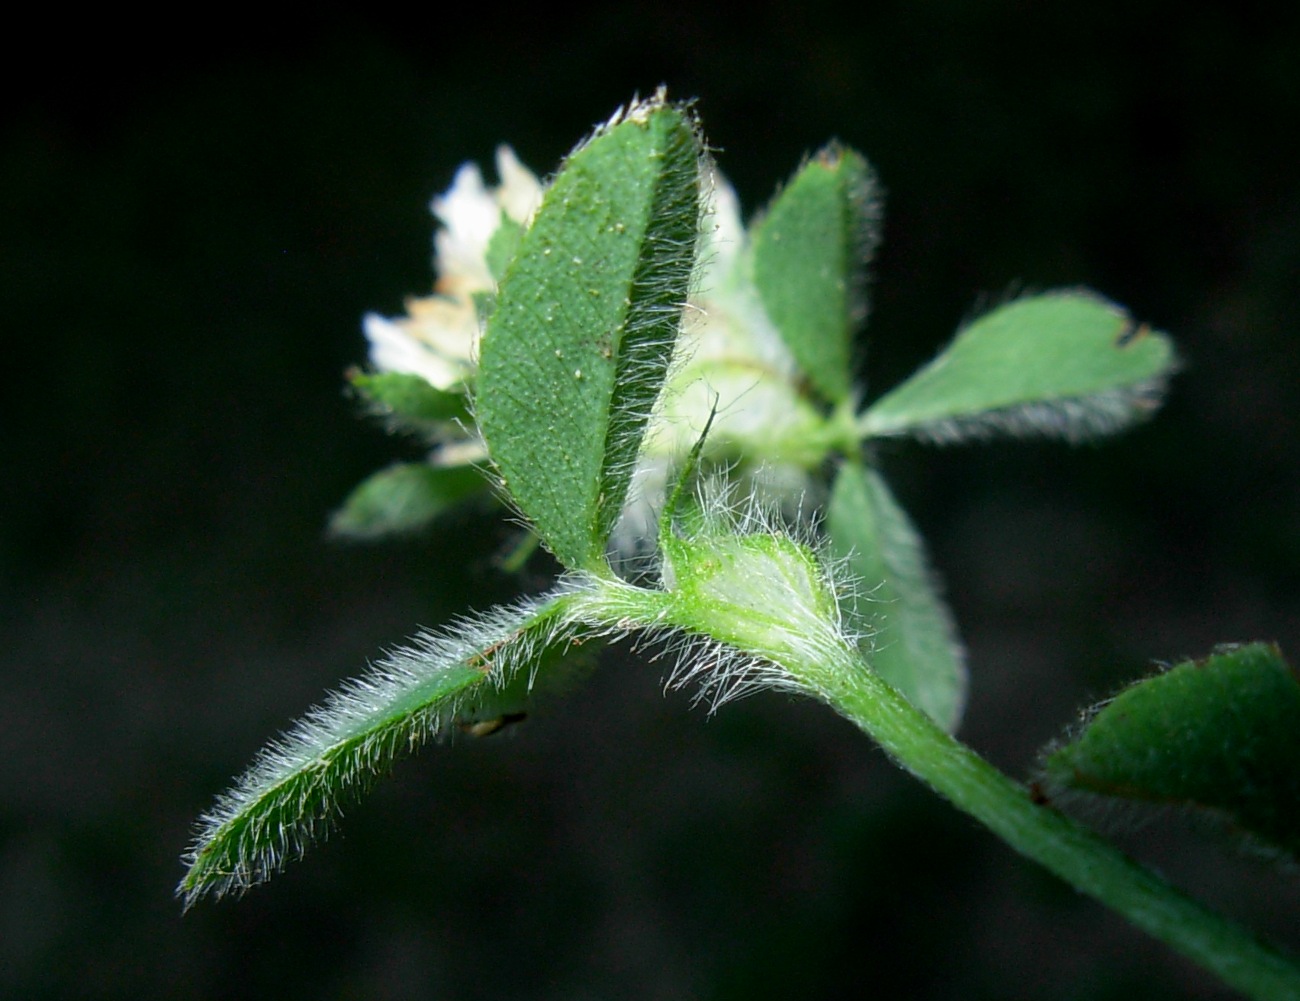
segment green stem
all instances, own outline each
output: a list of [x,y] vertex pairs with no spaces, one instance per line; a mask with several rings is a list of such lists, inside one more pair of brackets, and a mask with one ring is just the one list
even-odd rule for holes
[[834,595],[819,575],[822,568],[815,555],[788,537],[762,534],[733,536],[705,531],[691,537],[675,537],[666,529],[661,540],[675,582],[669,591],[650,590],[609,580],[573,598],[570,613],[578,621],[622,629],[639,624],[655,629],[676,628],[701,635],[775,667],[858,725],[900,765],[1023,854],[1221,978],[1228,985],[1259,1001],[1300,1001],[1300,965],[1239,926],[1197,903],[1111,845],[1045,803],[1035,802],[1028,791],[953,738],[867,666],[853,643],[842,635],[834,613]]
[[903,767],[962,810],[977,819],[1022,854],[1038,862],[1078,890],[1088,894],[1253,999],[1300,1000],[1300,969],[1292,960],[1236,924],[1198,904],[1105,841],[1047,805],[1035,803],[1026,790],[934,724],[890,686],[860,663],[846,663],[837,670],[815,669],[821,692],[830,704],[871,736]]

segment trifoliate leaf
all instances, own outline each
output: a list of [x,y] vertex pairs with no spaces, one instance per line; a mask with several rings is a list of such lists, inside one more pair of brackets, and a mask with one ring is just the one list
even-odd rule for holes
[[872,405],[861,418],[860,427],[867,437],[909,434],[942,443],[999,435],[1055,437],[1075,441],[1112,433],[1153,414],[1176,363],[1169,338],[1134,320],[1121,308],[1087,291],[1064,291],[1020,299],[998,307],[967,326],[935,360]]
[[1274,645],[1257,643],[1222,649],[1203,661],[1188,661],[1134,685],[1104,704],[1070,742],[1048,753],[1044,762],[1048,779],[1057,786],[1126,799],[1207,807],[1223,814],[1244,830],[1300,859],[1300,681]]
[[810,382],[825,399],[838,404],[849,397],[852,386],[852,338],[866,317],[866,267],[879,237],[880,204],[873,173],[862,155],[833,142],[801,168],[753,229],[753,277],[766,311]]
[[845,462],[836,477],[827,511],[827,529],[834,552],[845,559],[861,590],[846,602],[845,612],[855,630],[863,634],[862,649],[872,668],[948,732],[957,729],[965,699],[967,674],[955,623],[939,592],[920,537],[876,471],[854,462]]
[[689,112],[667,103],[661,94],[617,116],[570,155],[549,188],[506,273],[482,343],[476,400],[476,416],[505,488],[557,558],[569,568],[596,569],[602,564],[606,540],[623,504],[643,434],[671,358],[694,267],[699,230],[701,141]]

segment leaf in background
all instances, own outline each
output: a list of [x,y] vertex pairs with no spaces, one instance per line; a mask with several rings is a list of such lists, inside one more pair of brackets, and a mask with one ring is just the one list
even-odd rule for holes
[[952,617],[940,596],[919,535],[878,474],[861,464],[845,461],[836,478],[827,509],[827,529],[835,555],[845,557],[862,590],[846,609],[852,627],[867,633],[862,650],[873,669],[948,732],[956,730],[963,710],[967,680],[963,654]]
[[1225,814],[1242,829],[1300,859],[1300,682],[1275,645],[1258,643],[1221,649],[1205,660],[1185,662],[1130,687],[1105,704],[1070,743],[1050,751],[1044,760],[1047,777],[1055,786],[1130,799],[1207,807]]
[[557,558],[569,568],[596,569],[602,565],[605,542],[623,504],[645,427],[662,385],[675,343],[695,263],[700,215],[701,140],[686,110],[666,103],[662,93],[616,117],[571,154],[549,188],[508,269],[482,343],[475,407],[477,419],[506,489]]
[[824,398],[836,404],[849,398],[852,387],[852,347],[854,334],[866,317],[866,267],[878,240],[880,205],[873,173],[862,155],[833,142],[805,165],[774,200],[764,217],[755,224],[753,234],[753,276],[766,311],[811,383]]
[[469,421],[467,398],[464,393],[437,389],[421,376],[404,372],[385,372],[367,373],[353,369],[347,376],[351,385],[362,397],[373,414],[384,419],[394,429],[414,432],[426,437],[436,433],[440,425],[455,421]]
[[503,278],[509,265],[518,249],[525,227],[502,212],[500,224],[489,240],[485,255],[485,259],[493,280],[499,283]]
[[425,527],[442,512],[486,488],[486,483],[480,470],[471,465],[437,466],[422,462],[395,464],[372,475],[356,487],[330,520],[330,532],[337,536],[361,539],[415,531]]
[[533,602],[461,623],[443,634],[420,634],[412,647],[393,652],[362,678],[349,682],[258,755],[251,767],[199,822],[194,845],[185,858],[189,868],[177,891],[189,906],[202,896],[241,892],[265,880],[326,834],[344,806],[362,793],[403,754],[440,735],[457,721],[480,721],[516,711],[531,689],[538,666],[565,651],[577,636],[565,615],[577,590],[568,587]]
[[1020,299],[996,308],[967,326],[935,360],[872,405],[859,421],[866,436],[910,434],[942,443],[999,435],[1056,437],[1076,441],[1111,433],[1151,415],[1158,406],[1176,362],[1168,337],[1132,320],[1122,308],[1086,291],[1063,291]]

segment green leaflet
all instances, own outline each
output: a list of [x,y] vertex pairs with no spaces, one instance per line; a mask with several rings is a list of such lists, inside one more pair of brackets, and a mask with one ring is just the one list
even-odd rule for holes
[[768,315],[813,386],[826,399],[837,404],[849,398],[852,387],[852,341],[866,316],[866,266],[878,240],[880,209],[873,173],[862,155],[833,142],[802,167],[753,228],[753,277]]
[[411,647],[391,653],[364,677],[351,681],[300,720],[287,735],[262,750],[250,768],[198,823],[195,842],[185,858],[189,868],[177,891],[190,906],[203,895],[243,891],[269,877],[327,833],[344,804],[360,794],[400,756],[446,731],[453,722],[480,720],[516,711],[530,689],[536,668],[579,638],[565,616],[580,586],[563,586],[542,599],[461,623],[441,634],[420,634]]
[[446,509],[486,489],[481,471],[472,466],[436,466],[422,462],[395,464],[373,474],[356,487],[330,520],[330,532],[338,536],[361,539],[421,530]]
[[1244,830],[1300,859],[1300,681],[1274,645],[1258,643],[1222,649],[1203,661],[1188,661],[1130,687],[1105,704],[1072,741],[1050,752],[1044,760],[1047,777],[1056,786],[1136,800],[1201,806],[1220,811]]
[[486,262],[494,280],[500,283],[506,272],[509,264],[517,251],[524,232],[523,226],[502,212],[499,226],[490,239],[486,253]]
[[547,192],[508,269],[482,342],[475,415],[506,490],[557,558],[569,568],[597,570],[603,565],[605,542],[623,504],[645,428],[671,358],[695,263],[698,234],[701,141],[689,113],[657,96],[617,117],[571,154]]
[[853,461],[844,463],[836,477],[827,509],[827,529],[834,552],[845,559],[861,590],[844,610],[853,629],[864,633],[863,652],[873,669],[948,732],[956,730],[962,712],[968,678],[954,620],[939,594],[926,557],[923,542],[877,472]]
[[375,415],[385,419],[395,430],[409,431],[428,436],[447,422],[469,420],[466,394],[437,389],[421,376],[403,372],[384,372],[368,373],[354,370],[348,373],[349,382],[365,401],[368,407]]
[[967,326],[935,360],[872,405],[859,421],[865,436],[913,434],[943,443],[998,434],[1049,436],[1075,441],[1113,432],[1150,415],[1159,404],[1176,359],[1166,336],[1132,320],[1121,308],[1088,291],[1060,291],[1017,300],[996,308]]

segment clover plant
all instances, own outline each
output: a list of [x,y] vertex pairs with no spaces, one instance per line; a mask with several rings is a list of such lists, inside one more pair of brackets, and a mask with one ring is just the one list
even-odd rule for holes
[[672,681],[696,683],[712,706],[759,687],[814,697],[857,724],[901,766],[1029,857],[1253,997],[1300,998],[1300,970],[1282,953],[1188,899],[1056,808],[1070,792],[1202,805],[1284,854],[1298,851],[1300,684],[1277,650],[1263,643],[1224,649],[1134,685],[1044,753],[1040,773],[1026,786],[1002,774],[954,738],[967,684],[961,646],[917,533],[871,460],[873,440],[896,437],[951,443],[1008,435],[1087,440],[1125,429],[1155,412],[1176,362],[1169,338],[1090,290],[1066,289],[1015,298],[970,321],[928,366],[874,400],[863,401],[853,346],[867,315],[867,267],[880,232],[881,198],[873,172],[860,154],[834,142],[809,158],[746,229],[731,189],[710,158],[692,109],[658,92],[600,125],[543,184],[503,146],[496,157],[501,184],[490,190],[472,165],[432,207],[439,220],[436,288],[399,318],[366,317],[372,365],[348,378],[373,412],[428,444],[427,460],[388,467],[360,485],[332,520],[336,533],[366,537],[426,526],[453,503],[492,490],[564,569],[548,592],[426,632],[330,697],[269,746],[200,821],[179,892],[188,907],[204,896],[246,891],[303,853],[397,757],[458,727],[482,734],[516,717],[529,700],[607,642],[658,643],[673,656]]

